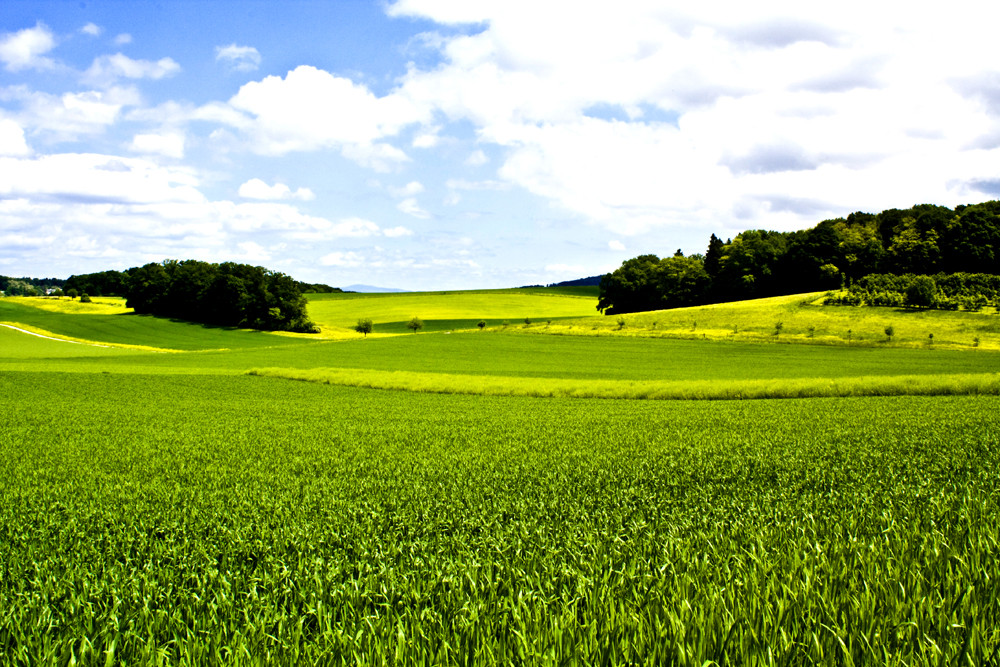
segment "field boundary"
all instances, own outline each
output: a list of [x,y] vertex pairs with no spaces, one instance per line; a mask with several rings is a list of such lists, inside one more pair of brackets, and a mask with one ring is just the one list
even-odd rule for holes
[[753,400],[758,399],[896,396],[1000,395],[1000,373],[877,376],[717,381],[664,381],[592,380],[472,375],[342,368],[302,368],[250,368],[248,375],[345,386],[414,392],[550,398],[597,398],[643,400]]

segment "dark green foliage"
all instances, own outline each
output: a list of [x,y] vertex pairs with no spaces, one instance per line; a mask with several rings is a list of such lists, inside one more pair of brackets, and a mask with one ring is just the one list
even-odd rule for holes
[[44,295],[50,290],[63,287],[66,281],[62,279],[52,278],[36,278],[26,277],[16,278],[0,275],[0,291],[9,296],[35,296]]
[[101,272],[89,274],[71,275],[65,282],[65,288],[73,288],[80,292],[86,292],[93,296],[126,296],[128,292],[129,276],[127,272],[109,270]]
[[93,301],[92,300],[89,295],[85,292],[84,292],[80,294],[80,302],[83,303],[90,303]]
[[656,255],[644,255],[625,262],[621,268],[602,278],[598,308],[608,314],[625,313],[697,305],[704,302],[711,280],[703,265],[704,261],[701,256],[685,257],[679,253],[671,257],[660,260]]
[[233,263],[212,264],[195,260],[167,260],[161,263],[152,263],[128,270],[127,306],[142,314],[149,314],[217,325],[281,331],[316,332],[316,327],[307,319],[306,302],[294,280],[284,274],[249,265]]
[[937,289],[933,278],[925,275],[915,276],[906,291],[906,306],[913,307],[927,308],[933,306],[936,300],[936,293]]
[[424,328],[424,323],[422,319],[415,316],[407,324],[407,328],[416,333],[420,330]]
[[362,333],[366,337],[370,333],[372,333],[373,329],[373,320],[369,318],[363,318],[358,320],[354,328],[355,332]]
[[[873,274],[934,274],[942,271],[1000,274],[1000,200],[951,209],[926,203],[904,210],[890,209],[876,215],[856,211],[845,218],[824,221],[809,229],[791,232],[749,230],[724,243],[713,233],[704,258],[684,258],[681,254],[661,261],[656,255],[644,255],[625,261],[619,269],[601,279],[598,309],[608,314],[642,311],[839,288]],[[870,293],[877,305],[900,306],[904,302],[895,296],[896,289]],[[960,296],[941,299],[939,308],[982,308]],[[843,301],[861,303],[854,294]]]
[[862,305],[892,307],[938,308],[944,310],[956,310],[962,308],[976,312],[989,305],[1000,306],[1000,275],[985,274],[956,273],[952,274],[937,274],[932,276],[908,274],[874,274],[866,276],[853,283],[846,293],[828,297],[824,303],[830,305]]
[[320,294],[343,293],[341,288],[332,287],[328,285],[320,283],[309,283],[296,281],[296,284],[299,290],[303,293]]

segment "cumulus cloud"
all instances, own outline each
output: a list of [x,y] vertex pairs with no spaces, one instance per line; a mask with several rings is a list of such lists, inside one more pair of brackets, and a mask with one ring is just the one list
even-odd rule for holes
[[57,95],[28,90],[22,87],[0,90],[0,100],[18,101],[22,107],[20,124],[27,129],[44,132],[59,140],[71,140],[83,135],[100,133],[117,121],[123,108],[140,103],[140,96],[131,88],[112,88],[101,91],[87,91]]
[[122,33],[115,36],[114,43],[117,45],[124,45],[132,43],[132,36],[127,33]]
[[412,181],[401,187],[390,187],[389,191],[393,196],[400,197],[407,197],[422,193],[425,189],[423,185],[418,181]]
[[120,78],[135,79],[151,79],[156,80],[171,76],[180,71],[180,65],[168,56],[157,61],[135,60],[121,53],[106,55],[96,58],[85,74],[86,79],[93,82],[102,83],[113,82]]
[[247,199],[266,200],[274,200],[295,199],[306,201],[315,199],[314,193],[308,188],[299,188],[293,191],[286,185],[282,183],[277,183],[272,186],[267,185],[263,180],[255,178],[241,184],[238,192],[239,196]]
[[608,242],[608,248],[615,251],[622,251],[626,250],[626,246],[622,242],[618,240],[612,240]]
[[227,46],[217,46],[215,50],[216,52],[216,61],[223,63],[233,70],[243,72],[254,71],[259,68],[261,61],[261,55],[256,48],[249,46],[239,46],[234,43]]
[[104,31],[101,27],[91,22],[86,24],[80,28],[80,32],[87,35],[92,36],[99,36]]
[[410,159],[403,151],[387,143],[385,139],[396,135],[404,126],[429,119],[430,110],[413,104],[405,97],[392,94],[382,97],[375,96],[366,86],[310,66],[300,66],[283,77],[272,76],[245,84],[229,102],[230,106],[246,115],[240,129],[250,137],[253,150],[261,154],[280,155],[295,151],[311,151],[323,148],[339,148],[346,157],[376,170],[388,171]]
[[56,40],[50,29],[44,24],[39,22],[35,27],[21,30],[17,32],[0,34],[0,59],[8,71],[15,72],[26,69],[48,69],[54,66],[55,62],[44,56],[56,46]]
[[489,159],[483,150],[476,150],[468,156],[464,162],[465,165],[470,166],[481,166],[488,163]]
[[184,135],[178,132],[170,132],[159,134],[136,134],[130,146],[130,150],[148,155],[152,154],[179,159],[184,156],[185,140]]
[[[833,14],[807,4],[771,6],[729,4],[722,13],[713,4],[670,8],[655,0],[631,2],[614,12],[584,10],[569,1],[456,3],[433,0],[400,0],[389,7],[389,15],[428,19],[444,25],[475,24],[474,28],[423,42],[423,47],[439,51],[442,62],[430,70],[411,67],[393,94],[474,128],[478,142],[503,148],[499,178],[553,202],[580,218],[628,234],[665,225],[699,226],[746,215],[770,226],[794,225],[860,208],[878,209],[930,200],[954,205],[984,168],[975,151],[996,151],[1000,134],[1000,89],[990,50],[993,11],[975,3],[960,3],[947,23],[931,7],[901,13],[869,3],[847,2]],[[623,113],[603,118],[587,117],[594,108],[620,109]],[[794,200],[774,196],[795,191]]]
[[401,226],[390,228],[382,230],[383,235],[389,238],[397,238],[414,235],[411,229]]
[[336,251],[320,257],[320,261],[321,265],[348,268],[357,267],[365,264],[365,258],[358,253],[351,251]]
[[0,156],[25,156],[30,154],[31,150],[26,141],[23,130],[20,125],[12,120],[0,118]]
[[397,209],[406,214],[417,218],[424,219],[431,217],[429,213],[420,206],[416,198],[412,197],[408,197],[397,204]]

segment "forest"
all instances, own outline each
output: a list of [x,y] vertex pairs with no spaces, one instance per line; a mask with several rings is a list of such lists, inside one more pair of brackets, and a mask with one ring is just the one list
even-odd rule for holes
[[847,287],[863,277],[875,274],[1000,274],[1000,200],[981,203],[951,208],[925,204],[906,209],[889,209],[877,214],[857,212],[842,218],[826,220],[808,229],[789,232],[747,230],[724,242],[712,233],[705,255],[684,256],[679,250],[670,258],[648,253],[625,261],[620,268],[602,278],[597,308],[609,315],[731,301]]

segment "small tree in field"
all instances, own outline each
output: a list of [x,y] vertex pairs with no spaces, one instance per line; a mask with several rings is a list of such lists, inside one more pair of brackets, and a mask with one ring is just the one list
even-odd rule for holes
[[890,326],[885,327],[885,333],[889,341],[891,341],[892,340],[895,333],[894,327],[892,325],[888,325]]
[[77,298],[79,294],[78,295],[78,291],[74,288],[70,288],[70,289],[66,291],[66,296],[68,296],[71,300]]
[[373,331],[373,321],[369,318],[358,319],[357,325],[354,328],[356,332],[362,333],[365,337]]
[[484,320],[480,320],[477,324],[477,328],[478,327],[480,331],[482,331],[486,325],[486,322]]
[[83,303],[89,303],[92,301],[89,295],[85,292],[84,292],[80,294],[80,302]]
[[424,324],[421,318],[414,316],[407,324],[407,328],[413,331],[413,333],[416,333],[424,327]]

